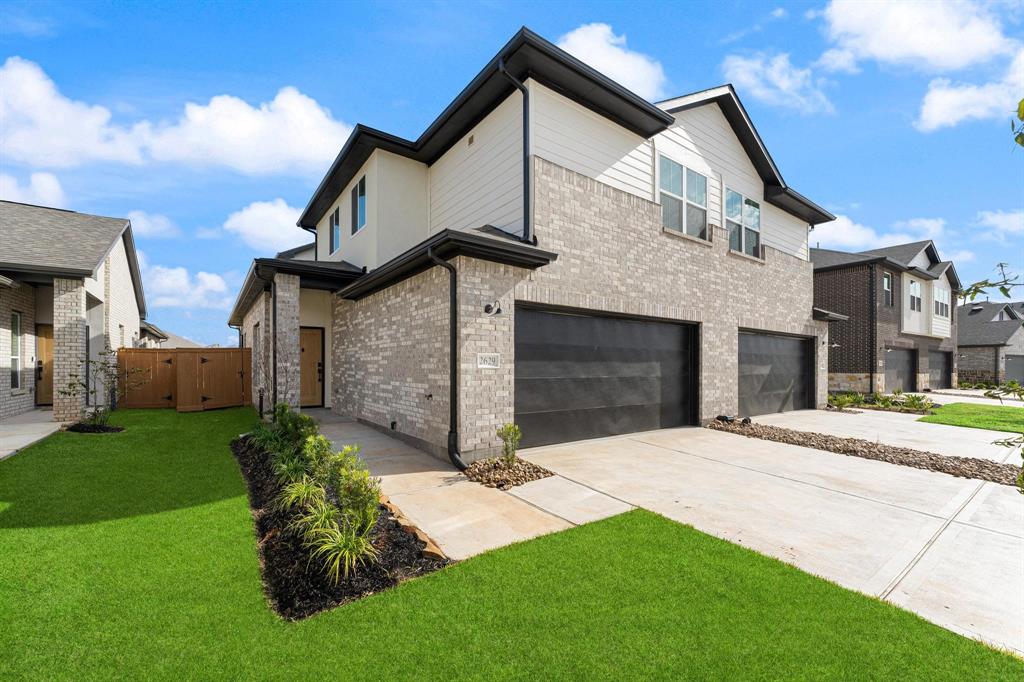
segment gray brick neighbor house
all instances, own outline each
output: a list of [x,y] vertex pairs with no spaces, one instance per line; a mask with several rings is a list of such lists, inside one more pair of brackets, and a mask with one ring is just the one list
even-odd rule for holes
[[999,302],[978,301],[965,303],[957,308],[958,334],[959,375],[960,381],[974,383],[981,382],[999,384],[1012,380],[1024,384],[1024,302]]
[[[79,417],[87,396],[61,396],[60,389],[67,386],[73,374],[83,375],[86,358],[96,359],[105,347],[135,346],[140,338],[140,323],[147,312],[131,227],[128,219],[103,217],[0,200],[0,377],[0,420],[42,406],[52,406],[55,421],[72,421]],[[105,391],[98,387],[98,400],[103,400]]]
[[718,414],[745,415],[822,406],[827,398],[828,320],[846,319],[814,308],[808,230],[834,216],[787,186],[732,87],[727,85],[653,104],[637,96],[526,29],[514,36],[416,141],[358,125],[308,202],[298,224],[314,236],[314,243],[253,262],[229,319],[253,354],[253,389],[267,400],[302,407],[322,406],[392,433],[438,456],[468,461],[497,451],[496,426],[513,421],[521,425],[526,446],[707,422]]
[[850,319],[832,324],[828,365],[830,390],[868,392],[910,391],[952,387],[957,385],[957,322],[953,306],[961,286],[953,263],[941,260],[932,241],[922,241],[855,253],[823,249],[810,249],[814,266],[814,305],[845,315]]

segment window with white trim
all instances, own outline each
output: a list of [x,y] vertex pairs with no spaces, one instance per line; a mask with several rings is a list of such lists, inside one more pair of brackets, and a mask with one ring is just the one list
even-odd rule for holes
[[910,309],[913,311],[921,312],[922,310],[921,283],[911,279],[909,287],[909,297]]
[[883,273],[883,298],[886,306],[892,307],[894,303],[893,288],[892,282],[894,281],[891,273]]
[[21,389],[21,372],[22,368],[21,353],[21,314],[17,312],[12,312],[10,320],[10,352],[11,366],[10,385],[11,389]]
[[950,304],[951,294],[949,290],[936,288],[935,291],[935,298],[934,303],[935,315],[948,318],[950,315]]
[[366,188],[365,175],[352,187],[351,196],[351,234],[354,235],[366,225]]
[[340,246],[340,209],[336,208],[331,215],[329,219],[330,249],[330,253],[332,254],[338,250]]
[[725,202],[726,225],[729,233],[729,244],[731,250],[743,253],[755,257],[761,258],[760,225],[760,207],[759,203],[733,190],[727,188]]
[[692,170],[660,154],[660,178],[659,182],[663,224],[664,228],[706,240],[708,239],[707,216],[707,177]]

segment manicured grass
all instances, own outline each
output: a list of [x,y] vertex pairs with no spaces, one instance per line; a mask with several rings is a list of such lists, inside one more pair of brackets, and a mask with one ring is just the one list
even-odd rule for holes
[[1017,433],[1024,432],[1024,407],[988,405],[965,403],[951,403],[934,409],[934,414],[922,417],[918,421]]
[[387,679],[408,678],[640,679],[644,678],[955,679],[1024,679],[1023,662],[934,626],[905,611],[840,588],[788,566],[641,510],[480,556],[392,590],[297,623],[281,622],[267,607],[261,591],[252,526],[243,484],[226,443],[253,423],[252,411],[238,409],[194,414],[154,411],[120,412],[114,418],[128,430],[118,435],[58,434],[0,464],[0,679],[142,678],[146,679],[273,678]]

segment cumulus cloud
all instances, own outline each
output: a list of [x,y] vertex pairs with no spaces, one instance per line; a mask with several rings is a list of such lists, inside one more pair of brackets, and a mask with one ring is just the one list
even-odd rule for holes
[[946,229],[946,220],[939,218],[913,218],[896,222],[887,230],[880,230],[858,223],[846,215],[839,215],[836,220],[817,226],[811,234],[811,241],[821,248],[857,252],[875,249],[893,245],[930,239],[936,241],[943,259],[963,262],[975,259],[974,252],[964,249],[944,251],[943,244],[952,241],[955,235],[950,235]]
[[859,72],[860,70],[857,64],[856,58],[852,52],[842,49],[829,49],[820,56],[814,65],[825,71],[833,73],[839,73],[854,74]]
[[1014,236],[1024,237],[1024,210],[1004,211],[999,210],[995,211],[982,211],[978,213],[977,222],[980,226],[994,231],[995,236],[1002,238]]
[[129,212],[127,217],[131,223],[133,232],[137,236],[152,238],[171,238],[180,236],[181,231],[168,217],[158,214],[152,214],[138,210]]
[[826,34],[836,45],[856,59],[870,59],[886,64],[911,66],[929,71],[946,71],[959,69],[986,62],[997,56],[1012,52],[1015,44],[1004,35],[999,21],[988,10],[986,6],[966,0],[935,2],[931,0],[903,0],[899,2],[878,3],[859,0],[832,0],[822,13],[826,23]]
[[28,183],[24,185],[20,184],[18,179],[12,175],[0,173],[0,199],[24,203],[60,208],[66,207],[66,198],[61,185],[57,177],[50,173],[36,172],[30,174]]
[[979,120],[1007,118],[1012,116],[1021,95],[1024,91],[1024,49],[1020,49],[1002,78],[992,82],[980,84],[957,83],[945,78],[935,79],[930,82],[915,125],[921,132],[931,132],[969,120]]
[[722,70],[727,80],[733,83],[742,94],[748,93],[756,99],[770,105],[794,110],[804,114],[823,113],[834,113],[834,107],[820,87],[809,68],[799,68],[793,65],[787,53],[773,55],[759,54],[751,56],[729,55],[724,60]]
[[218,274],[201,271],[193,275],[184,267],[168,267],[160,265],[154,265],[143,270],[144,285],[147,293],[147,300],[153,308],[172,307],[191,309],[207,309],[226,310],[230,308],[233,300],[224,277]]
[[558,46],[620,84],[646,99],[654,101],[665,96],[666,78],[661,63],[642,53],[626,48],[626,35],[616,35],[610,25],[602,22],[582,25],[559,38]]
[[297,173],[319,172],[329,164],[351,131],[351,126],[334,118],[328,110],[293,87],[282,88],[271,101],[253,105],[231,95],[218,95],[205,104],[187,102],[178,120],[156,123],[143,119],[125,126],[114,123],[109,108],[67,98],[36,63],[10,56],[0,69],[0,119],[5,120],[0,138],[5,156],[40,167],[69,167],[97,161],[141,164],[152,161],[176,162],[191,166],[226,167],[246,174]]
[[782,7],[778,7],[773,9],[770,14],[772,18],[777,19],[781,19],[787,17],[788,13],[786,9]]
[[230,215],[223,225],[224,230],[238,236],[248,245],[255,249],[263,251],[279,251],[296,246],[308,240],[308,234],[295,225],[302,210],[289,206],[281,197],[270,201],[257,201]]

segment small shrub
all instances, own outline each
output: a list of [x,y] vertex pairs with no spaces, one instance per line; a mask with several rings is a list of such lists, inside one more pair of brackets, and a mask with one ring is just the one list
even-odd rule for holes
[[516,459],[516,453],[522,436],[520,427],[513,423],[506,423],[497,429],[496,434],[502,441],[502,459],[506,467],[510,468],[515,465]]
[[358,566],[377,559],[378,553],[372,544],[368,532],[360,532],[352,527],[335,526],[320,531],[308,545],[312,548],[312,557],[321,560],[328,576],[336,583],[342,578],[347,578]]
[[919,411],[930,410],[934,404],[932,400],[926,396],[918,395],[905,395],[903,401],[903,405],[905,409]]

